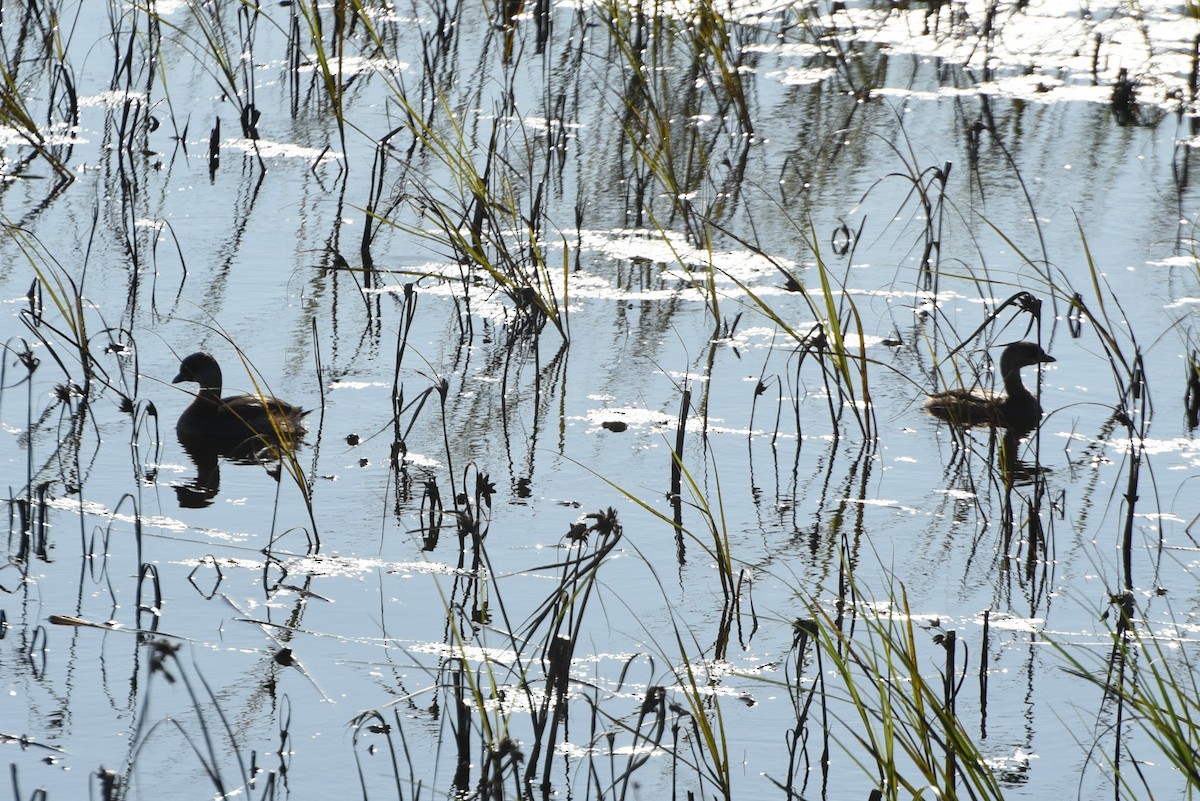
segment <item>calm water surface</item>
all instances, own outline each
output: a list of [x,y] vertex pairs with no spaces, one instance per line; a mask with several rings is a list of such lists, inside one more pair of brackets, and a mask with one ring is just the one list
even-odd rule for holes
[[[24,18],[5,4],[5,58],[33,124],[6,117],[0,286],[7,311],[0,445],[13,520],[0,579],[0,718],[17,797],[79,798],[113,770],[130,798],[197,798],[262,770],[249,797],[391,796],[454,792],[454,671],[464,664],[492,705],[470,711],[469,788],[480,780],[484,717],[533,755],[535,739],[519,682],[545,687],[542,653],[566,562],[602,544],[566,536],[585,514],[613,508],[623,533],[574,607],[570,715],[548,760],[553,793],[620,792],[632,752],[651,755],[632,775],[645,793],[717,796],[690,713],[722,726],[733,796],[767,798],[788,782],[807,797],[865,798],[880,780],[854,738],[863,727],[827,663],[794,646],[794,621],[850,608],[861,635],[903,595],[917,627],[918,672],[937,683],[947,654],[934,635],[957,634],[958,717],[1009,799],[1113,793],[1111,759],[1139,759],[1147,796],[1178,797],[1182,781],[1129,718],[1119,722],[1098,688],[1063,669],[1068,655],[1103,675],[1116,594],[1130,586],[1140,630],[1161,636],[1166,660],[1187,676],[1200,595],[1194,579],[1199,449],[1185,414],[1188,366],[1200,347],[1191,52],[1200,23],[1156,2],[1137,21],[1117,2],[1060,12],[1054,3],[899,10],[879,4],[723,8],[724,49],[697,51],[690,33],[712,24],[682,6],[630,17],[628,6],[524,8],[506,29],[496,7],[381,4],[339,29],[334,8],[303,3],[261,9],[152,2],[153,14],[117,2],[40,4]],[[196,503],[197,468],[173,434],[191,385],[171,385],[181,357],[199,349],[222,361],[227,392],[265,390],[314,410],[293,467],[222,462],[219,483]],[[920,411],[928,391],[994,378],[986,356],[1017,339],[1039,339],[1057,361],[1041,371],[1041,433],[1022,444],[1008,493],[985,431],[961,438]],[[829,299],[869,373],[869,407],[853,361],[854,401],[839,395],[833,359],[797,343],[830,317]],[[656,685],[680,731],[654,749],[630,733]],[[671,457],[686,389],[682,538],[671,524]],[[525,285],[556,299],[567,338],[550,323],[532,333]],[[730,553],[739,603],[724,599],[709,519]],[[796,749],[797,704],[823,676],[804,743]],[[482,520],[483,543],[460,539],[451,510],[457,508]],[[479,218],[492,274],[466,254]],[[434,488],[447,511],[436,543],[427,528]],[[1112,102],[1122,68],[1137,87],[1134,105]],[[383,710],[392,732],[352,725],[367,710]],[[991,312],[1022,291],[1041,306]],[[688,714],[689,664],[703,690]],[[476,218],[480,175],[492,203]],[[827,771],[819,765],[823,736],[834,741]],[[1076,292],[1091,315],[1071,314]]]

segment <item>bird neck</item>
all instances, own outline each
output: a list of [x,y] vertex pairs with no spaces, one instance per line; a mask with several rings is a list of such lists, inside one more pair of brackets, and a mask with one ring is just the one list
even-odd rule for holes
[[1005,389],[1006,394],[1011,398],[1016,397],[1033,397],[1022,381],[1020,371],[1020,366],[1006,365],[1002,365],[1002,379]]
[[213,382],[200,382],[200,388],[197,397],[200,400],[216,404],[221,403],[221,382],[219,380],[215,382],[215,386],[205,385],[208,384],[213,384]]

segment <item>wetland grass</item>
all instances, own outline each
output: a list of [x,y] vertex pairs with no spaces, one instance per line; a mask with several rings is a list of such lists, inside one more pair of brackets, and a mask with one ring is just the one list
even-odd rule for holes
[[[867,342],[859,311],[845,284],[853,254],[852,246],[840,252],[846,259],[846,272],[840,279],[832,274],[822,256],[811,220],[802,234],[804,243],[814,257],[821,289],[819,293],[812,292],[777,259],[761,251],[759,247],[743,241],[754,253],[765,256],[786,279],[788,289],[802,297],[815,322],[806,333],[798,329],[758,293],[735,276],[725,273],[741,294],[740,302],[756,311],[795,343],[792,353],[796,360],[796,378],[794,386],[800,386],[800,370],[807,357],[813,357],[817,362],[825,390],[829,419],[836,437],[840,435],[844,410],[850,408],[863,439],[870,440],[875,436],[874,406],[870,401],[869,366],[875,361],[866,355]],[[793,405],[797,434],[801,431],[800,406],[803,393],[795,393]],[[848,338],[845,330],[853,327],[853,332]]]
[[1193,350],[1189,356],[1185,374],[1185,384],[1186,388],[1184,403],[1186,424],[1189,430],[1195,430],[1200,424],[1200,352]]
[[[520,613],[506,605],[504,583],[491,571],[485,543],[488,523],[480,517],[478,525],[463,523],[469,515],[461,510],[457,519],[470,530],[471,567],[455,579],[445,600],[447,615],[447,645],[455,655],[440,667],[435,675],[436,693],[447,700],[456,790],[491,798],[550,796],[554,787],[551,773],[574,707],[579,707],[595,731],[603,722],[626,728],[635,741],[645,738],[644,719],[631,726],[603,712],[597,696],[587,700],[588,686],[571,675],[575,645],[583,635],[590,599],[603,588],[598,575],[621,541],[623,532],[614,510],[609,509],[584,516],[564,541],[562,560],[535,569],[558,577],[556,587],[518,624]],[[373,710],[356,717],[351,725],[386,727],[394,765],[408,764],[409,785],[421,785],[411,768],[413,761],[404,727],[411,725],[398,716],[387,722],[382,710]],[[643,758],[637,758],[626,775],[611,778],[615,786],[627,785]],[[661,720],[648,744],[656,748],[664,732]],[[496,636],[504,646],[487,645]],[[641,717],[654,707],[643,704]],[[489,486],[485,475],[477,486]]]
[[79,123],[79,104],[76,79],[62,42],[57,11],[50,2],[30,2],[21,13],[12,15],[4,32],[5,44],[0,62],[0,124],[20,139],[29,150],[4,166],[5,177],[11,179],[26,175],[36,159],[41,159],[54,171],[55,179],[50,198],[64,189],[76,179],[70,167],[72,137],[70,133]]
[[[276,770],[258,766],[258,755],[253,752],[246,754],[239,740],[238,730],[222,707],[221,701],[204,677],[180,659],[181,644],[159,639],[151,642],[146,654],[148,665],[148,688],[138,712],[135,734],[126,760],[124,780],[104,779],[105,786],[119,785],[122,793],[112,798],[124,797],[129,785],[139,782],[139,754],[156,740],[177,737],[199,765],[214,792],[221,797],[244,794],[248,797],[262,800],[278,798],[282,788],[277,785],[279,778],[286,774],[290,757],[286,716],[280,728],[280,739]],[[180,681],[194,713],[190,720],[176,717],[152,722],[151,702],[157,678],[163,682],[162,691]],[[276,672],[281,665],[267,668]]]
[[[472,291],[482,273],[512,302],[512,331],[515,336],[537,336],[548,321],[566,342],[568,338],[565,311],[569,248],[564,251],[562,276],[550,263],[541,235],[544,213],[540,208],[540,179],[531,173],[524,176],[514,171],[510,163],[499,156],[501,145],[506,153],[512,145],[498,118],[493,121],[489,140],[481,155],[483,168],[477,168],[475,150],[449,107],[443,108],[448,134],[422,124],[412,129],[415,140],[421,141],[451,174],[456,190],[447,194],[442,186],[409,173],[405,178],[417,184],[406,199],[432,229],[413,227],[369,208],[368,215],[381,224],[393,226],[444,251],[460,267],[461,298],[470,316]],[[527,215],[520,210],[526,198],[532,205]]]
[[[1080,737],[1080,747],[1086,749],[1097,769],[1111,773],[1113,789],[1122,798],[1158,798],[1154,787],[1149,783],[1140,764],[1149,752],[1167,761],[1182,780],[1185,796],[1190,797],[1200,790],[1200,710],[1196,677],[1190,658],[1196,642],[1174,623],[1156,630],[1142,606],[1155,605],[1154,598],[1137,603],[1130,592],[1112,596],[1112,613],[1105,611],[1113,646],[1107,656],[1098,651],[1072,648],[1051,640],[1052,646],[1070,673],[1094,686],[1103,695],[1094,723],[1094,743]],[[1132,729],[1145,735],[1137,743],[1129,731],[1113,735],[1107,755],[1102,743],[1111,729]]]
[[[264,16],[250,5],[239,5],[233,13],[234,20],[218,9],[203,3],[187,2],[189,25],[175,23],[167,16],[151,10],[150,19],[157,29],[166,28],[176,35],[176,40],[192,51],[196,62],[204,65],[209,75],[224,94],[224,98],[233,104],[242,136],[250,142],[260,170],[266,172],[267,166],[258,147],[258,125],[261,115],[255,104],[256,85],[252,74],[257,26]],[[209,173],[211,181],[219,166],[220,121],[219,117],[214,124],[209,142]]]
[[[935,621],[928,631],[921,631],[908,607],[904,587],[895,586],[886,600],[874,603],[838,603],[836,616],[825,603],[810,603],[812,617],[797,621],[797,648],[812,642],[822,655],[818,665],[827,664],[839,681],[837,702],[822,700],[822,713],[846,728],[847,735],[833,737],[848,757],[876,782],[877,798],[900,799],[932,794],[941,798],[1003,799],[1003,789],[954,708],[961,680],[955,652],[956,631],[940,629]],[[944,648],[946,667],[936,679],[928,676],[922,665],[929,659],[928,650],[917,644],[927,637],[935,648]],[[852,596],[871,597],[862,587],[855,587]],[[843,705],[848,707],[846,719],[834,710]],[[823,764],[829,758],[827,749],[821,758]],[[828,678],[821,679],[829,693]],[[826,723],[823,729],[828,733],[833,727]]]
[[[896,588],[890,605],[870,605],[850,574],[844,600],[836,605],[810,600],[813,619],[796,627],[795,654],[798,661],[810,640],[818,644],[817,663],[834,665],[840,688],[829,686],[826,669],[819,669],[821,693],[806,691],[799,673],[785,684],[800,710],[797,726],[804,726],[813,703],[819,701],[826,740],[819,758],[827,782],[831,723],[836,722],[851,734],[832,738],[878,785],[882,798],[901,798],[935,789],[945,797],[1003,798],[1003,793],[954,709],[966,663],[959,665],[955,631],[935,625],[920,633],[901,586]],[[588,697],[587,684],[568,677],[573,644],[582,632],[591,595],[603,591],[598,572],[622,537],[613,510],[587,516],[571,533],[571,556],[547,568],[561,570],[557,586],[519,630],[512,623],[521,613],[506,606],[500,580],[487,594],[494,600],[494,616],[474,603],[470,628],[453,627],[454,649],[460,653],[438,680],[453,709],[457,789],[490,798],[523,797],[531,790],[546,798],[554,786],[548,771],[560,727],[565,727],[577,702]],[[680,798],[692,781],[707,795],[733,799],[730,744],[720,701],[710,693],[718,683],[708,672],[711,659],[722,659],[720,648],[701,660],[688,655],[706,651],[687,629],[676,628],[672,658],[658,644],[659,656],[675,666],[671,689],[652,683],[634,717],[612,714],[613,699],[590,698],[585,705],[594,730],[599,723],[609,733],[593,739],[596,746],[609,745],[585,760],[585,775],[599,798],[618,797],[651,764],[647,755],[630,757],[624,768],[602,768],[622,731],[651,750],[665,748],[668,722],[672,733],[672,798]],[[374,710],[355,719],[355,726],[382,729],[391,745],[397,783],[418,787],[402,718]],[[500,634],[509,643],[508,656],[499,659],[468,657],[467,643],[487,637],[488,631]],[[476,579],[457,581],[445,604],[451,619],[460,617],[469,599],[481,592]],[[945,654],[946,667],[932,680],[921,666],[928,657],[917,645],[923,635]],[[791,770],[782,789],[798,792],[797,781],[809,782],[809,772]],[[483,537],[473,538],[476,570],[486,562]],[[691,759],[679,748],[681,732],[690,732]],[[807,742],[798,739],[795,759],[807,763]],[[528,740],[519,737],[527,728],[534,732]],[[677,694],[685,704],[669,700]],[[688,775],[675,774],[686,765]]]
[[[96,774],[102,797],[117,799],[165,753],[186,753],[219,796],[286,797],[293,754],[312,754],[276,681],[318,654],[302,638],[381,650],[325,657],[314,676],[362,661],[370,670],[336,678],[348,692],[366,685],[392,703],[349,715],[361,795],[417,798],[435,788],[465,797],[723,798],[757,795],[736,768],[743,741],[786,749],[788,764],[769,779],[786,797],[844,794],[845,764],[858,765],[874,798],[998,798],[1021,791],[998,776],[968,724],[969,629],[921,623],[898,575],[873,597],[863,554],[894,527],[870,515],[893,504],[876,464],[903,438],[880,419],[898,391],[975,383],[984,370],[962,351],[1007,340],[1014,325],[1053,342],[1056,325],[1040,304],[1067,304],[1069,333],[1101,349],[1113,381],[1108,418],[1067,469],[1084,471],[1119,447],[1124,505],[1118,527],[1073,517],[1069,534],[1114,530],[1121,568],[1110,584],[1119,609],[1112,653],[1084,672],[1080,648],[1062,643],[1069,664],[1104,690],[1090,754],[1107,748],[1118,798],[1153,796],[1142,756],[1162,754],[1195,790],[1195,677],[1181,625],[1166,644],[1150,635],[1155,620],[1133,600],[1160,567],[1138,544],[1151,456],[1150,362],[1085,240],[1087,291],[1053,268],[1027,191],[1035,236],[984,224],[1017,255],[1011,273],[957,247],[982,235],[972,197],[956,197],[951,160],[924,168],[897,112],[894,131],[839,125],[811,166],[789,153],[784,167],[832,177],[856,133],[883,140],[899,165],[856,200],[866,206],[897,182],[916,228],[827,218],[821,194],[757,193],[754,151],[770,122],[752,76],[770,41],[815,47],[837,71],[836,94],[852,96],[860,121],[887,68],[840,10],[787,9],[781,20],[744,19],[707,1],[684,13],[618,1],[576,10],[568,21],[541,3],[529,17],[515,4],[479,11],[447,2],[412,10],[421,27],[415,91],[396,64],[401,20],[377,5],[301,2],[278,25],[266,7],[189,3],[179,19],[150,13],[145,44],[134,22],[112,22],[117,88],[182,86],[155,72],[164,48],[193,59],[233,107],[242,136],[255,142],[276,124],[258,64],[278,56],[292,117],[326,113],[347,173],[356,148],[370,154],[369,186],[340,177],[325,254],[338,269],[319,273],[304,290],[321,299],[329,276],[351,275],[363,302],[332,309],[333,365],[315,359],[324,412],[326,369],[372,377],[371,362],[385,364],[377,431],[390,434],[382,512],[361,515],[365,471],[351,503],[317,506],[318,442],[306,471],[292,442],[269,453],[275,492],[265,557],[255,566],[267,610],[296,594],[286,623],[252,620],[229,589],[238,559],[149,553],[142,486],[154,486],[162,451],[156,406],[140,392],[136,335],[171,320],[138,312],[136,283],[145,241],[136,231],[144,215],[146,166],[132,164],[149,107],[125,103],[117,153],[130,162],[110,188],[124,210],[106,217],[134,285],[120,324],[110,326],[84,292],[85,279],[19,226],[7,230],[38,278],[20,315],[29,335],[5,346],[21,378],[0,383],[6,402],[25,383],[25,484],[10,498],[27,621],[19,651],[37,689],[56,655],[31,601],[36,568],[76,556],[53,538],[57,498],[79,494],[80,572],[95,584],[75,604],[104,603],[115,620],[123,597],[149,631],[176,602],[167,573],[176,558],[196,562],[187,580],[202,598],[231,603],[243,621],[285,633],[254,653],[264,675],[235,709],[240,680],[211,687],[174,641],[144,639],[145,667],[130,669],[136,723],[122,770]],[[554,421],[548,396],[566,395],[569,287],[576,271],[604,276],[605,260],[581,246],[585,229],[617,226],[662,243],[680,271],[665,307],[643,330],[614,328],[615,338],[651,342],[663,332],[698,331],[703,389],[677,382],[670,397],[674,428],[647,482],[666,485],[670,511],[635,491],[636,472],[603,481],[628,502],[579,517],[556,544],[501,538],[519,505],[573,505],[587,490],[533,482],[533,455],[545,453],[603,477],[602,454],[587,456],[564,398]],[[970,550],[958,592],[967,597],[975,559],[986,553],[995,608],[1037,620],[1055,594],[1055,520],[1071,504],[1091,504],[1097,484],[1055,498],[1035,434],[1030,465],[1018,459],[1019,441],[957,439],[943,478],[947,512],[929,515],[925,559]],[[355,527],[378,525],[380,554],[408,532],[437,579],[438,604],[406,616],[434,618],[443,639],[416,640],[383,624],[373,638],[325,630],[302,615],[326,560],[293,561],[279,546],[284,470],[304,498],[311,558],[330,534],[353,556]],[[753,399],[777,388],[772,444],[795,437],[792,465],[774,463],[776,494],[764,493],[709,428],[712,388],[734,372],[716,348],[753,317],[789,346],[783,367],[755,363]],[[871,344],[872,312],[855,271],[859,242],[896,233],[897,250],[913,254],[883,297],[913,288],[891,363]],[[96,399],[111,400],[129,420],[129,466],[139,492],[121,495],[104,525],[85,535],[84,488],[100,468]],[[738,679],[781,691],[793,716],[775,733],[744,723],[727,693]],[[601,176],[580,176],[582,105],[599,87],[612,127]],[[935,3],[923,19],[925,33],[993,49],[1006,19],[988,5],[981,30]],[[772,297],[717,258],[729,241],[772,264],[794,293]],[[3,112],[38,159],[59,155],[33,134],[29,84],[21,85],[8,64]],[[345,193],[362,198],[361,270],[351,271],[337,249]],[[255,143],[257,175],[241,186],[229,251],[243,247],[266,166]],[[278,726],[277,765],[261,769],[245,735],[261,710]],[[434,283],[454,308],[448,334],[422,328],[433,304],[418,298]],[[233,180],[216,113],[207,154],[212,182]],[[407,562],[378,559],[380,620]],[[392,271],[386,261],[407,247],[429,249],[445,264]],[[68,61],[55,53],[60,74],[50,92],[77,118]],[[186,714],[164,713],[149,702],[178,682],[188,699]],[[1194,429],[1200,370],[1190,347],[1184,409]],[[985,150],[984,130],[1005,150],[984,98],[972,148]],[[654,544],[675,535],[674,589]],[[621,296],[579,305],[587,311],[657,303]],[[518,91],[532,66],[547,78],[534,103]],[[549,322],[563,344],[545,365],[538,345]],[[754,587],[777,583],[770,616],[758,615]],[[336,316],[358,313],[362,340],[351,345]],[[200,628],[197,652],[238,650]],[[966,323],[952,316],[955,294],[980,301]],[[132,560],[108,556],[127,529],[135,540]],[[506,452],[499,458],[473,431],[489,425]],[[466,419],[470,393],[499,395]],[[736,676],[738,658],[767,664],[753,676]],[[256,395],[267,384],[238,347]],[[810,372],[819,375],[818,404],[805,403]],[[1042,257],[1025,256],[1017,235],[1038,241]],[[632,563],[648,574],[635,586],[619,572]],[[990,699],[981,663],[980,732]],[[983,187],[987,161],[971,159],[973,181]],[[799,252],[812,263],[801,270],[777,254]],[[465,48],[463,30],[476,23],[484,31]],[[513,458],[510,425],[529,458]],[[1130,750],[1129,720],[1147,737]],[[429,679],[423,689],[406,688],[405,674]],[[688,301],[700,309],[701,325],[689,327]],[[796,430],[781,431],[785,401]],[[537,437],[558,422],[552,447]],[[585,347],[605,338],[584,326]],[[332,774],[342,755],[321,754]],[[1025,184],[1010,157],[1006,177]],[[525,123],[544,111],[545,131]],[[760,678],[781,663],[783,679]],[[988,528],[998,504],[1001,532]],[[48,403],[35,393],[57,383]]]

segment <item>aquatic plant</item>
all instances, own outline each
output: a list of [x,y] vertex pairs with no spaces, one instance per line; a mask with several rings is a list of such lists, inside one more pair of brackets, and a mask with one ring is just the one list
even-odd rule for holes
[[[0,377],[11,528],[0,584],[0,660],[14,672],[5,714],[14,795],[75,795],[86,770],[103,798],[183,792],[149,777],[193,773],[215,793],[267,798],[299,792],[409,798],[445,791],[478,798],[688,796],[1011,797],[1058,791],[1078,780],[1044,744],[1072,714],[1097,724],[1078,730],[1081,791],[1139,798],[1192,791],[1192,677],[1184,628],[1194,510],[1188,506],[1200,370],[1194,323],[1194,122],[1200,49],[1158,4],[1124,5],[1105,15],[1062,15],[1052,3],[805,4],[464,2],[112,3],[36,0],[4,9],[0,120],[8,129],[0,197],[8,216],[0,274],[13,320]],[[158,414],[182,399],[160,384],[175,366],[169,343],[201,338],[237,349],[252,392],[270,391],[252,362],[288,354],[322,407],[312,444],[284,442],[226,473],[222,494],[186,498],[188,470]],[[985,352],[1028,335],[1061,359],[1044,381],[1045,424],[1027,440],[939,428],[918,410],[928,392],[994,380]],[[1117,616],[1093,658],[1091,591],[1113,598]]]

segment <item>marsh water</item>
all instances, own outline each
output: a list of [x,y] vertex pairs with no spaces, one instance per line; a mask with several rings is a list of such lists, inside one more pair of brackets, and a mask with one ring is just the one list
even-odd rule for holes
[[[1200,375],[1200,196],[1193,184],[1199,21],[1177,3],[961,3],[627,4],[62,2],[3,3],[3,368],[0,449],[11,519],[0,583],[0,733],[13,798],[47,798],[610,797],[932,797],[934,787],[987,797],[1176,797],[1196,789],[1195,668]],[[268,393],[309,408],[307,438],[293,448],[198,466],[174,434],[196,385],[171,383],[184,356],[204,349],[222,363],[226,393]],[[927,393],[960,386],[999,387],[998,358],[1006,342],[1037,340],[1057,361],[1022,373],[1046,412],[1040,428],[1015,445],[982,428],[963,433],[922,413]],[[1152,721],[1169,700],[1134,702],[1129,686],[1179,702],[1174,752]]]

